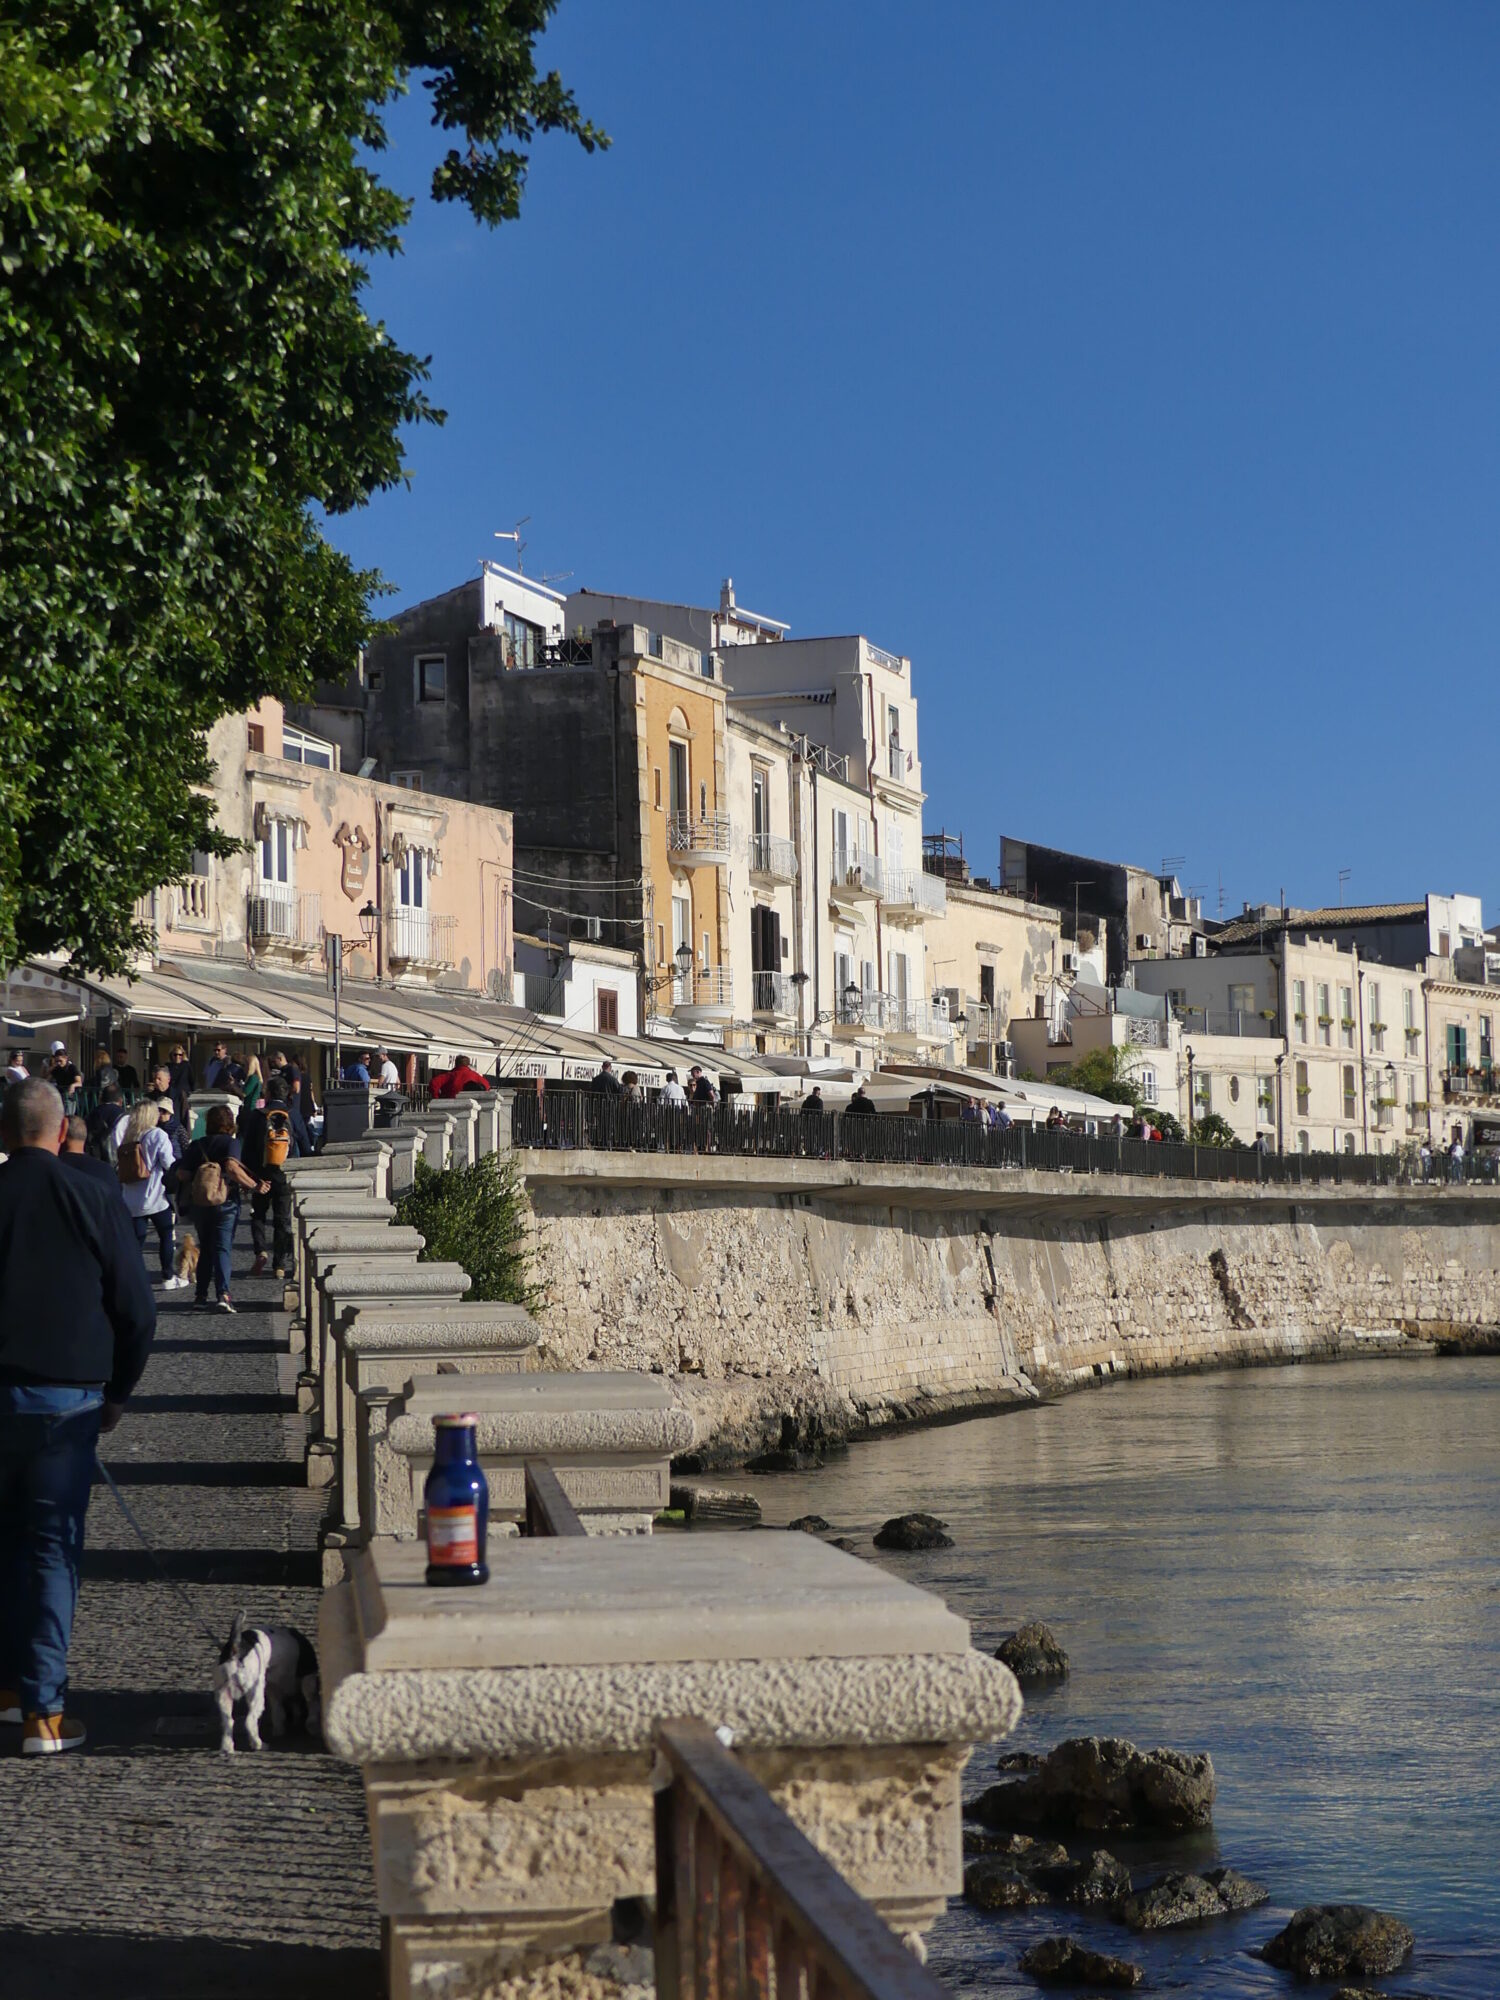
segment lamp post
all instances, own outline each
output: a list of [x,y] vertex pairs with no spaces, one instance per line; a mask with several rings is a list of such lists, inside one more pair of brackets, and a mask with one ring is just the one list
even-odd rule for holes
[[1277,1151],[1280,1156],[1284,1151],[1283,1114],[1283,1067],[1285,1060],[1284,1050],[1275,1057],[1276,1094]]
[[[361,928],[367,948],[373,947],[379,924],[379,914],[373,902],[368,900],[358,913]],[[377,964],[377,984],[379,980],[379,969]]]

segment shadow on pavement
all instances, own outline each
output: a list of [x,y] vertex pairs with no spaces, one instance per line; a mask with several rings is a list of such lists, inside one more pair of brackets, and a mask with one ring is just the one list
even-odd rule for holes
[[80,1570],[84,1580],[118,1583],[150,1583],[161,1576],[203,1585],[233,1585],[246,1589],[321,1588],[320,1557],[315,1549],[289,1551],[257,1548],[222,1548],[204,1549],[156,1548],[161,1570],[142,1547],[106,1549],[85,1547]]
[[[204,1486],[256,1488],[285,1487],[306,1488],[306,1472],[301,1460],[167,1460],[105,1456],[109,1471],[119,1486]],[[103,1486],[105,1482],[96,1473],[95,1486]]]
[[81,1934],[0,1927],[0,1953],[6,2000],[59,2000],[59,1996],[92,1992],[117,2000],[261,2000],[272,1991],[278,2000],[377,2000],[383,1989],[379,1951],[215,1938],[157,1938],[115,1933]]

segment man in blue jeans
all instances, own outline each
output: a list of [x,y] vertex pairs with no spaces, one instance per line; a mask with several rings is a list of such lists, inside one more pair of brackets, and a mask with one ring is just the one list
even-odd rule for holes
[[155,1327],[156,1309],[124,1204],[112,1189],[62,1167],[58,1155],[67,1131],[62,1100],[51,1083],[35,1077],[7,1092],[0,1120],[0,1141],[9,1157],[0,1169],[0,1723],[23,1724],[22,1754],[55,1754],[78,1748],[86,1737],[83,1724],[64,1714],[69,1649],[95,1450],[100,1431],[113,1429],[146,1364]]

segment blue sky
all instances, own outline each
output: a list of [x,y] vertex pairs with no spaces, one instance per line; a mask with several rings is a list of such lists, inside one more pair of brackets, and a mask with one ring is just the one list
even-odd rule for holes
[[[741,601],[806,633],[858,631],[913,658],[930,826],[960,831],[977,870],[994,867],[1001,831],[1155,866],[1166,854],[1229,915],[1246,900],[1336,901],[1343,866],[1351,902],[1466,889],[1500,917],[1492,774],[1499,758],[1500,6],[1423,4],[883,4],[564,0],[544,49],[615,144],[591,158],[560,138],[536,146],[522,221],[492,234],[421,199],[400,261],[375,270],[369,303],[401,342],[433,357],[432,393],[450,420],[410,437],[411,485],[332,525],[334,538],[413,600],[463,579],[524,514],[527,568],[593,587],[709,602],[730,573]],[[390,177],[417,193],[438,148],[420,89],[391,121]]]

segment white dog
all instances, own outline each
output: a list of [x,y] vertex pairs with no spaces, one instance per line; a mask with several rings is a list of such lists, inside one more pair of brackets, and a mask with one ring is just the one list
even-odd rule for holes
[[277,1737],[298,1726],[315,1735],[320,1727],[320,1681],[315,1649],[302,1633],[291,1626],[261,1627],[246,1624],[244,1612],[237,1615],[221,1653],[217,1674],[216,1698],[221,1720],[221,1752],[234,1752],[234,1715],[236,1702],[244,1702],[246,1733],[251,1750],[263,1748],[260,1727],[262,1715],[267,1715],[269,1735]]

